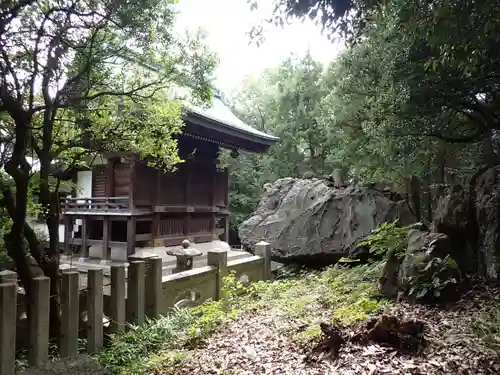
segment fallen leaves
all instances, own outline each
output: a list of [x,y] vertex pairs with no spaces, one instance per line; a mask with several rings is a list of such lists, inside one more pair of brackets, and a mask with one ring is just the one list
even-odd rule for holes
[[[301,316],[287,316],[276,306],[256,312],[241,315],[228,325],[215,332],[203,345],[192,352],[190,358],[168,374],[185,375],[218,374],[231,375],[289,374],[298,375],[304,374],[311,375],[327,374],[344,375],[442,375],[446,374],[467,375],[500,375],[500,359],[497,353],[487,348],[478,338],[471,334],[470,328],[475,318],[487,299],[476,293],[469,296],[448,309],[403,303],[399,303],[387,308],[384,314],[389,314],[401,321],[419,321],[425,325],[424,337],[427,345],[421,354],[405,354],[397,347],[386,346],[374,342],[373,337],[363,342],[359,340],[344,340],[338,347],[338,354],[332,357],[323,351],[311,361],[310,356],[311,346],[299,345],[293,335],[308,328]],[[322,319],[331,316],[331,312],[325,308],[315,313]]]

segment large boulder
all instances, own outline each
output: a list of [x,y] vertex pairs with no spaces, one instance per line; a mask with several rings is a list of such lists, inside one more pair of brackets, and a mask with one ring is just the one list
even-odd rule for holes
[[284,178],[266,186],[264,195],[252,216],[239,227],[239,234],[243,247],[251,250],[258,241],[265,240],[271,244],[273,260],[285,263],[299,263],[307,265],[324,265],[333,263],[346,254],[349,247],[380,224],[398,219],[403,226],[417,221],[405,201],[394,202],[382,193],[365,187],[352,186],[344,188],[329,187],[323,180]]

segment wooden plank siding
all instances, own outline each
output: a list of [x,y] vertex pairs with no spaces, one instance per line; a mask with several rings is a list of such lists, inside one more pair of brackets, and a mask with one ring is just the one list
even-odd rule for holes
[[92,170],[92,197],[106,197],[107,195],[106,187],[107,183],[107,169],[105,165],[96,165]]
[[127,164],[117,163],[114,167],[114,192],[113,196],[128,196],[130,191],[131,176],[130,171],[131,173],[131,165]]

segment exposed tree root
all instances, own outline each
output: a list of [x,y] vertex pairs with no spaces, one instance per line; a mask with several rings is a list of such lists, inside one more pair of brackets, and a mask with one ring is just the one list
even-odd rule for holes
[[321,324],[321,328],[323,335],[322,339],[313,349],[312,356],[323,353],[327,354],[334,360],[338,358],[341,349],[347,342],[365,345],[373,343],[393,348],[403,354],[418,354],[426,347],[426,341],[424,337],[424,323],[417,320],[400,320],[396,317],[391,315],[383,315],[369,320],[354,330],[341,327],[335,324]]

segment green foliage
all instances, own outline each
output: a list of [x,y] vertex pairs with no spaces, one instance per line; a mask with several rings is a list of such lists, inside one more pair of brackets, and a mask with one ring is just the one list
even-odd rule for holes
[[[218,61],[206,46],[203,33],[180,35],[174,30],[175,3],[169,0],[126,1],[104,0],[82,2],[48,1],[11,2],[3,7],[0,31],[2,62],[3,78],[0,82],[0,126],[3,150],[0,160],[0,166],[6,173],[0,184],[4,195],[1,207],[10,206],[9,216],[17,220],[9,232],[11,251],[23,251],[23,223],[36,204],[43,219],[55,226],[58,222],[60,193],[68,189],[65,184],[76,170],[89,164],[96,156],[108,152],[138,155],[167,170],[171,170],[180,162],[174,137],[183,127],[181,99],[173,92],[180,87],[186,91],[185,98],[196,103],[206,103],[213,97],[210,77]],[[31,253],[38,259],[53,260],[58,256],[58,232],[53,230],[47,257],[39,257],[37,240],[29,241]],[[23,284],[28,285],[30,272],[19,272]],[[26,258],[16,257],[18,271],[23,269]],[[28,160],[37,161],[39,172],[32,171]],[[53,268],[45,267],[44,272],[55,272]],[[18,25],[24,25],[21,34]]]
[[233,225],[237,226],[256,208],[264,185],[283,177],[302,177],[307,174],[320,177],[331,172],[333,167],[341,167],[342,163],[336,157],[330,156],[332,148],[329,136],[328,123],[321,120],[322,112],[321,101],[328,89],[323,66],[308,54],[300,58],[292,57],[284,61],[279,67],[265,71],[260,80],[246,79],[233,99],[235,112],[240,115],[242,119],[259,130],[273,134],[280,138],[279,143],[263,155],[242,155],[236,160],[226,160],[232,172],[230,176],[230,201]]
[[186,355],[185,350],[196,345],[210,334],[219,326],[233,319],[241,312],[246,301],[244,297],[249,295],[254,290],[252,285],[246,286],[240,283],[235,277],[233,273],[223,278],[222,299],[218,301],[209,300],[192,309],[178,310],[173,311],[170,315],[161,317],[156,320],[148,320],[143,326],[132,326],[124,332],[113,337],[111,345],[96,355],[98,360],[111,374],[143,374],[147,370],[161,370],[173,365],[182,360]]
[[471,331],[485,343],[490,348],[497,352],[500,352],[500,304],[497,300],[494,305],[487,308],[478,315],[471,326]]
[[333,307],[333,319],[343,324],[351,324],[363,320],[384,309],[390,303],[382,297],[377,287],[377,281],[382,271],[383,266],[383,262],[377,262],[375,263],[349,268],[337,265],[327,270],[322,274],[321,279],[324,284],[328,286],[328,293],[322,297],[322,303]]
[[98,353],[96,357],[106,370],[113,374],[129,374],[133,375],[138,374],[143,374],[148,367],[149,358],[152,353],[160,351],[165,345],[169,345],[173,349],[182,347],[187,337],[182,332],[196,319],[193,315],[186,311],[177,311],[169,316],[159,318],[158,320],[149,320],[144,324],[140,326],[131,326],[123,333],[114,336],[109,347]]
[[412,286],[407,294],[417,299],[434,298],[440,298],[445,290],[458,284],[458,281],[456,275],[460,276],[460,271],[456,262],[448,255],[442,259],[440,258],[432,258],[428,261],[422,260],[426,263],[422,270],[417,275],[408,277],[407,283]]
[[[255,197],[264,183],[284,176],[299,177],[306,171],[330,173],[333,167],[346,169],[353,181],[383,182],[398,187],[404,186],[411,176],[428,179],[430,183],[442,181],[444,167],[453,167],[455,173],[467,177],[466,171],[485,164],[499,163],[500,151],[497,132],[500,107],[495,103],[499,95],[500,53],[496,46],[499,36],[498,28],[493,27],[500,19],[500,3],[484,1],[474,2],[464,0],[423,4],[415,0],[368,1],[350,2],[334,0],[330,1],[277,1],[272,20],[282,25],[290,17],[314,17],[329,32],[339,32],[357,42],[352,44],[315,79],[298,81],[285,61],[275,73],[269,72],[259,81],[248,83],[237,99],[245,105],[240,107],[249,123],[280,136],[282,140],[274,149],[269,157],[252,162],[247,171],[241,171],[234,191],[238,190],[236,213],[245,201],[245,214],[255,207]],[[325,147],[314,155],[324,155],[314,163],[308,154],[308,133],[301,130],[307,122]],[[279,75],[284,92],[274,86],[273,75]],[[299,110],[310,103],[314,103],[305,118]],[[253,189],[244,190],[249,183]],[[266,168],[259,168],[269,161]]]
[[226,324],[241,314],[263,310],[274,310],[276,315],[275,325],[286,331],[289,319],[300,319],[307,327],[301,332],[291,332],[295,339],[307,342],[321,335],[319,327],[322,317],[317,314],[318,308],[332,308],[333,318],[347,324],[365,319],[383,309],[389,302],[381,298],[376,287],[376,282],[382,267],[381,262],[354,268],[332,267],[320,273],[316,272],[304,273],[286,279],[270,281],[259,281],[251,283],[241,283],[232,273],[223,278],[222,297],[220,301],[209,300],[194,308],[186,310],[177,310],[166,316],[154,321],[148,321],[143,326],[135,327],[113,337],[110,346],[97,354],[97,358],[112,374],[141,374],[169,369],[189,355],[188,350],[198,344],[220,326]]
[[397,220],[391,223],[382,223],[377,228],[372,231],[359,242],[358,246],[363,247],[367,247],[372,257],[379,260],[385,259],[388,252],[392,250],[399,256],[403,255],[407,246],[407,236],[411,226],[402,227],[398,226]]

